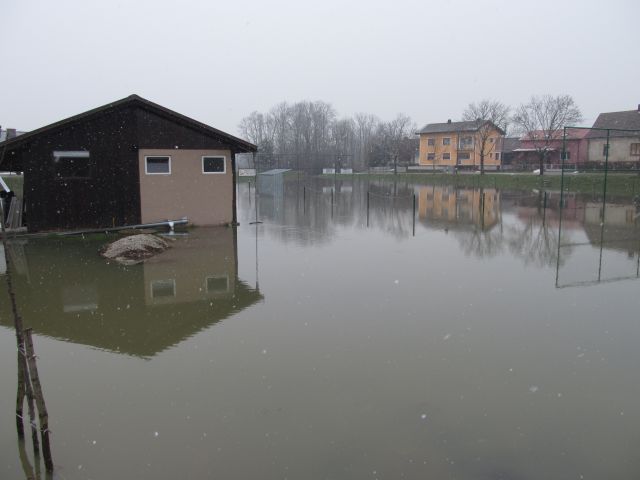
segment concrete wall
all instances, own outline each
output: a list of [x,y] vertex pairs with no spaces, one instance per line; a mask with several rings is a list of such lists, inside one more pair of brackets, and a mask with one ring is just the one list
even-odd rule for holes
[[[232,221],[232,211],[233,181],[231,161],[231,154],[229,150],[144,149],[138,152],[138,164],[140,180],[141,222],[147,223],[187,217],[192,224],[201,226],[226,224]],[[171,156],[171,174],[146,174],[145,169],[145,156]],[[225,174],[203,174],[202,169],[202,155],[225,156]]]

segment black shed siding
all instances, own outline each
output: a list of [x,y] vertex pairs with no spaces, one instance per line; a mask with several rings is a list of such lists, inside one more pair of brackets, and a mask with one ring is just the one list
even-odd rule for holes
[[[129,108],[107,111],[100,115],[50,133],[44,133],[33,140],[22,154],[25,160],[25,212],[28,227],[30,231],[136,224],[140,222],[140,208],[135,119],[134,109]],[[58,179],[54,174],[53,151],[68,151],[86,150],[90,152],[91,176],[86,179]]]

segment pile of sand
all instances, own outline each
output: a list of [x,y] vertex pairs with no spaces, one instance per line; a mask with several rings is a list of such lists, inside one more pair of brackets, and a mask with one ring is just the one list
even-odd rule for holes
[[169,248],[169,244],[163,239],[157,236],[149,234],[140,234],[124,237],[104,247],[100,252],[103,257],[114,260],[125,265],[131,265],[139,263]]

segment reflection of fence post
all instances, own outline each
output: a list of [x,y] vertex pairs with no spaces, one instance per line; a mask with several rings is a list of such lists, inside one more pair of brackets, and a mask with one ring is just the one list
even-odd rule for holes
[[368,189],[367,191],[367,210],[366,214],[367,222],[367,227],[369,227],[369,219],[370,213],[369,215],[370,207],[370,193]]
[[331,192],[331,216],[333,219],[334,209],[334,190],[332,187]]
[[303,214],[306,214],[306,186],[303,186]]
[[416,215],[416,196],[414,192],[413,195],[413,236],[415,236]]
[[542,221],[543,226],[544,226],[546,222],[546,218],[547,200],[547,193],[545,190],[543,198],[543,223]]
[[29,328],[25,330],[25,347],[31,380],[33,386],[39,417],[43,456],[46,469],[48,473],[53,471],[53,463],[51,454],[51,450],[49,438],[48,419],[48,414],[39,378],[32,338],[32,329]]

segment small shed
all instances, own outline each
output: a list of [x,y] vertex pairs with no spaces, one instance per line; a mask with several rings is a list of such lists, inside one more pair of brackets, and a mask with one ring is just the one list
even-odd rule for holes
[[272,169],[258,174],[257,183],[258,191],[260,195],[282,196],[284,192],[284,174],[291,169]]
[[216,225],[236,223],[235,154],[256,152],[257,146],[135,95],[125,98],[10,139],[0,143],[0,170],[24,171],[24,219],[29,232],[52,230],[122,226],[176,219],[187,217],[191,223],[198,225]]

